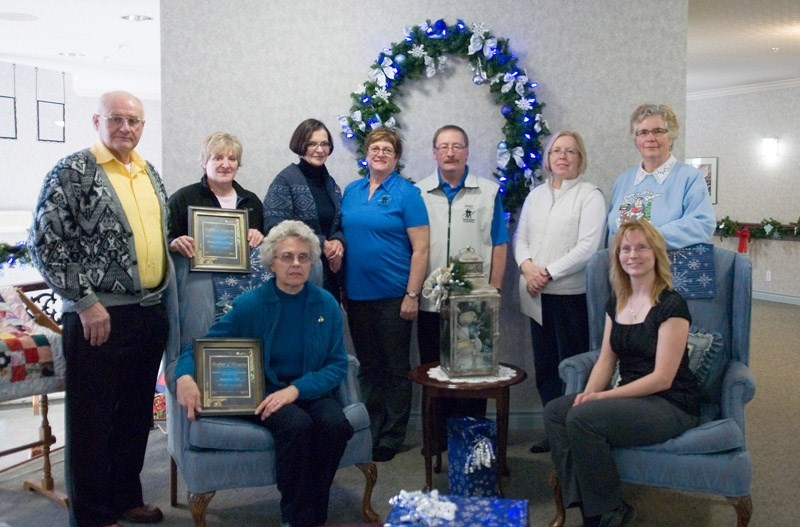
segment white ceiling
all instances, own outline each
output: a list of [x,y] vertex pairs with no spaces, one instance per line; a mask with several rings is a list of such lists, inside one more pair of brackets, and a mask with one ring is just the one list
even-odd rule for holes
[[[75,90],[81,95],[92,96],[114,88],[120,76],[126,76],[130,89],[145,98],[160,98],[160,45],[159,0],[0,0],[0,61],[17,63],[73,73]],[[761,83],[800,84],[800,5],[797,0],[690,0],[689,9],[687,90],[690,96]],[[146,22],[130,22],[120,18],[127,14],[144,14],[154,19]],[[647,21],[641,32],[642,45],[650,46],[656,54],[660,44],[647,41]],[[37,19],[30,21],[15,21],[15,14],[33,15]],[[76,57],[63,57],[58,53],[77,53]]]

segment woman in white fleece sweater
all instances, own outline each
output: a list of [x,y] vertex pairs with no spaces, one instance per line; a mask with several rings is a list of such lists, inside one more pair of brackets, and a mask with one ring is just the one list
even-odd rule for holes
[[[553,135],[544,152],[544,169],[550,173],[547,182],[533,189],[525,200],[513,240],[515,259],[521,271],[519,285],[521,311],[530,318],[536,382],[542,405],[563,394],[563,386],[558,374],[558,365],[563,359],[588,350],[589,340],[584,271],[589,259],[600,247],[605,231],[605,199],[599,188],[581,177],[587,166],[586,148],[578,132],[561,131]],[[546,439],[530,447],[533,454],[550,451]]]

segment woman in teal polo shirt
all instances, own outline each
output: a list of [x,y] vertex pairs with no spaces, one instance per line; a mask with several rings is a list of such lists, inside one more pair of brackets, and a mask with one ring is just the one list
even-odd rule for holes
[[348,185],[344,193],[342,205],[342,223],[348,250],[345,254],[345,281],[348,321],[360,368],[359,377],[363,399],[370,415],[374,461],[390,461],[402,447],[410,412],[411,398],[411,383],[407,376],[410,366],[409,360],[412,325],[418,314],[420,292],[427,264],[429,244],[428,216],[419,189],[395,172],[402,151],[402,143],[398,132],[388,128],[379,128],[370,132],[365,139],[369,176]]

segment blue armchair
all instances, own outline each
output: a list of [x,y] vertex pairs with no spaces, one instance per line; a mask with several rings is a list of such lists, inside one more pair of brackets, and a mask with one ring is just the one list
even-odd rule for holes
[[[705,370],[718,373],[718,380],[710,379],[704,387],[705,397],[698,426],[671,440],[646,447],[614,449],[613,454],[622,482],[725,496],[735,508],[739,527],[746,527],[753,513],[750,492],[752,473],[751,458],[745,443],[745,404],[753,398],[755,390],[754,378],[748,367],[749,357],[751,313],[751,264],[748,256],[715,247],[716,294],[713,298],[687,300],[692,317],[692,331],[717,333],[721,338],[721,345]],[[558,368],[568,394],[582,391],[598,355],[602,339],[606,304],[611,294],[609,279],[609,250],[595,254],[586,269],[591,351],[564,360]],[[550,477],[557,508],[551,527],[562,527],[566,518],[557,475],[553,472]]]
[[[170,503],[177,506],[177,470],[182,473],[187,485],[189,506],[196,527],[206,527],[205,515],[208,505],[217,490],[262,486],[275,484],[275,452],[271,434],[263,427],[234,418],[208,417],[193,422],[188,420],[186,410],[178,404],[175,395],[174,367],[182,348],[196,338],[204,335],[213,322],[215,296],[211,273],[189,272],[189,260],[180,256],[174,256],[176,275],[175,285],[170,290],[166,301],[171,317],[171,332],[166,354],[168,450],[170,454]],[[348,443],[339,467],[356,465],[365,475],[365,486],[362,503],[362,515],[366,522],[376,522],[378,517],[371,507],[371,496],[377,477],[377,466],[371,461],[372,445],[368,413],[359,398],[357,378],[358,362],[351,355],[347,375],[340,387],[337,395],[347,418],[353,426],[355,433]]]

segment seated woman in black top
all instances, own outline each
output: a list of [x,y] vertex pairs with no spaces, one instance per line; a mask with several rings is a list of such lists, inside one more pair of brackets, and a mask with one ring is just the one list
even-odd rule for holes
[[[634,516],[634,510],[622,500],[619,481],[611,451],[613,447],[631,447],[655,444],[677,436],[697,425],[700,406],[700,390],[696,379],[688,366],[687,338],[691,317],[685,300],[671,289],[672,279],[664,238],[647,220],[622,223],[611,245],[611,281],[614,294],[607,305],[605,327],[600,354],[582,393],[564,396],[550,402],[545,409],[545,426],[552,450],[552,458],[562,486],[564,507],[580,505],[585,526],[622,526]],[[608,388],[618,360],[620,380],[617,386]]]
[[194,239],[188,235],[189,206],[247,210],[249,225],[247,237],[249,246],[253,248],[259,246],[264,237],[263,216],[263,206],[257,195],[245,189],[234,180],[241,163],[243,150],[241,143],[235,136],[222,132],[216,132],[206,137],[202,145],[200,159],[204,174],[199,182],[184,187],[175,192],[169,199],[168,204],[170,214],[168,238],[169,251],[180,253],[188,258],[194,257]]

